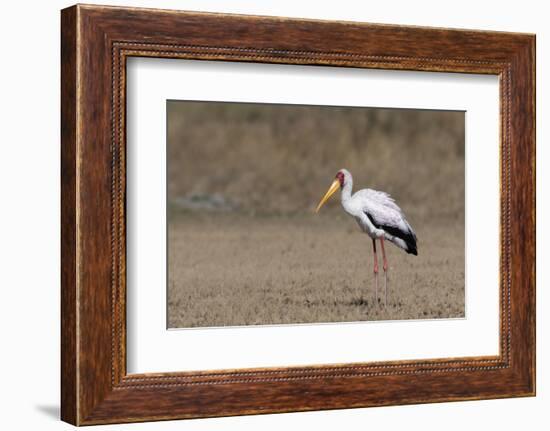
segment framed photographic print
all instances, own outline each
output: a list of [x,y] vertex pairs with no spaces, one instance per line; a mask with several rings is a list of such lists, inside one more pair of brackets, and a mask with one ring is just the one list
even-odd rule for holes
[[62,327],[62,420],[81,425],[527,396],[535,395],[535,36],[523,34],[81,5],[62,10]]

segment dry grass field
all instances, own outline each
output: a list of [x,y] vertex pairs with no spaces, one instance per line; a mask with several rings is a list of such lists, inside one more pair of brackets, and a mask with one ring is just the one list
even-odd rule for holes
[[[464,317],[464,113],[460,112],[245,104],[171,101],[168,105],[168,327],[194,327]],[[391,244],[386,247],[390,264],[388,307],[375,303],[371,239],[360,232],[355,220],[343,212],[337,195],[316,215],[313,210],[338,170],[345,167],[354,175],[354,190],[367,187],[389,192],[402,208],[418,236],[418,256],[409,255]]]
[[[390,266],[387,308],[375,302],[375,292],[372,268],[372,247],[370,238],[360,232],[354,220],[346,215],[316,215],[287,217],[254,217],[223,215],[173,216],[169,230],[169,327],[182,327],[333,322],[391,319],[420,319],[464,316],[464,230],[459,226],[450,230],[446,224],[419,230],[419,256],[408,255],[391,244],[386,247]],[[382,294],[383,278],[380,266],[379,285]]]

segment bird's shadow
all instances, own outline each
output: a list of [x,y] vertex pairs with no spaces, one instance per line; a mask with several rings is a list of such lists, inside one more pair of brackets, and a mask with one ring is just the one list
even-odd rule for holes
[[35,409],[40,412],[44,415],[49,417],[52,419],[60,420],[60,407],[57,405],[37,405],[36,404]]

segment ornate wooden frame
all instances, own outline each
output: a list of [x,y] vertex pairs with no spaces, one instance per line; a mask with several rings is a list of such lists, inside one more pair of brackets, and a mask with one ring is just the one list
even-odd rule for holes
[[[61,419],[76,425],[343,408],[535,395],[535,35],[307,20],[79,5],[62,10],[61,42],[62,198],[62,338]],[[125,327],[125,90],[126,58],[136,56],[351,67],[492,74],[500,76],[501,168],[500,355],[493,357],[467,357],[430,360],[256,369],[130,375],[126,374]]]

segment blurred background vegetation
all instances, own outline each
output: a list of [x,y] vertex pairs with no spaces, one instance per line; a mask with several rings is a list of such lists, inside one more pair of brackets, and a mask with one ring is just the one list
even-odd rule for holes
[[[178,211],[231,211],[251,215],[289,215],[312,211],[340,168],[348,168],[354,176],[354,190],[368,187],[389,192],[412,219],[437,218],[464,220],[465,159],[464,148],[464,112],[420,110],[233,103],[169,101],[167,106],[168,120],[168,199],[170,209]],[[333,199],[329,211],[341,210],[337,199]]]

